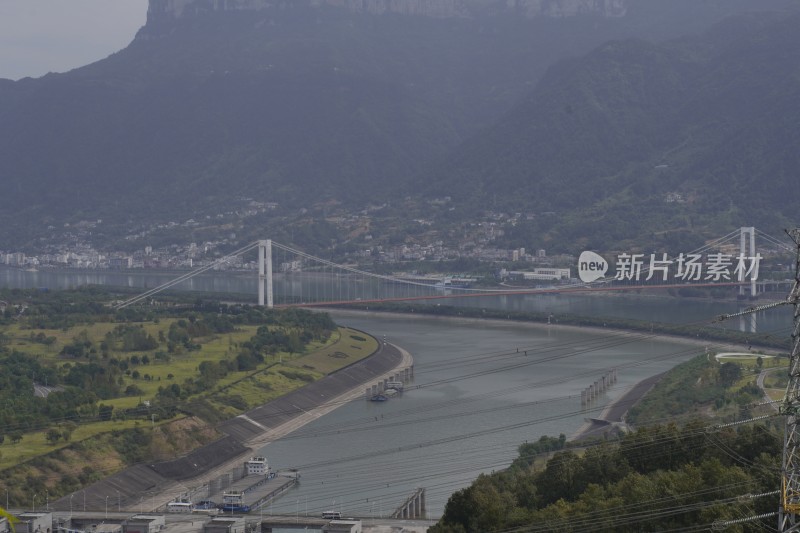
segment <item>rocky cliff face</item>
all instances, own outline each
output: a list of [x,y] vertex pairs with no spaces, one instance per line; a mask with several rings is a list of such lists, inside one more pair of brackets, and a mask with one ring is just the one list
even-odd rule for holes
[[479,10],[490,6],[501,11],[512,11],[530,18],[542,17],[559,18],[590,14],[605,17],[620,17],[625,15],[628,0],[499,0],[496,4],[490,1],[480,0],[150,0],[147,20],[156,21],[185,18],[205,13],[223,11],[256,11],[274,8],[284,8],[293,4],[316,7],[331,6],[346,9],[352,12],[376,14],[392,13],[440,18],[461,17],[469,17]]
[[540,17],[560,18],[587,14],[591,14],[606,17],[620,17],[626,14],[627,0],[507,0],[506,5],[510,8],[518,10],[529,18]]

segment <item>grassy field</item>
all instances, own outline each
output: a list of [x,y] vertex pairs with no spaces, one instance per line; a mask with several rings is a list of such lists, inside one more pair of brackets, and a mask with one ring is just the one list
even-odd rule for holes
[[[112,352],[111,357],[126,358],[134,355],[141,357],[146,354],[151,361],[146,365],[131,366],[131,370],[136,370],[140,376],[137,380],[131,375],[125,377],[125,386],[134,384],[144,392],[135,396],[105,400],[102,402],[120,409],[135,407],[142,400],[152,399],[157,393],[159,388],[175,383],[183,383],[186,379],[198,377],[198,366],[204,361],[216,362],[234,356],[239,343],[246,341],[255,333],[257,326],[239,326],[235,332],[195,340],[202,346],[200,350],[169,355],[169,361],[158,361],[154,355],[159,349],[126,353],[122,352]],[[88,326],[80,326],[66,330],[36,330],[34,332],[57,338],[56,342],[48,347],[28,339],[32,330],[20,330],[17,325],[7,329],[5,334],[11,336],[13,349],[39,357],[44,362],[63,364],[70,361],[58,355],[62,348],[83,332],[97,344],[118,324],[101,323]],[[146,332],[158,339],[159,332],[166,335],[173,320],[162,320],[157,323],[141,323]],[[234,372],[219,382],[219,387],[234,382],[243,377],[244,373]]]
[[[323,376],[365,358],[378,348],[377,340],[356,330],[341,326],[331,337],[328,343],[315,345],[306,353],[290,357],[285,354],[278,354],[267,367],[247,374],[233,379],[229,378],[225,380],[224,397],[240,397],[248,410],[289,392]],[[240,414],[245,409],[236,409],[218,399],[212,399],[211,403],[231,417]]]
[[289,364],[322,373],[327,374],[360,360],[374,352],[378,347],[377,340],[359,331],[344,327],[340,327],[334,335],[338,335],[336,341],[326,346],[321,346],[317,349],[290,361]]
[[[352,329],[340,327],[324,342],[310,343],[300,354],[276,353],[252,371],[233,371],[217,382],[213,388],[182,401],[190,403],[202,399],[224,417],[236,416],[246,410],[269,401],[366,357],[377,349],[378,343],[374,338]],[[129,352],[111,351],[108,356],[120,359],[148,355],[149,364],[131,365],[122,385],[123,390],[129,385],[136,385],[142,394],[99,401],[104,404],[114,406],[116,412],[135,407],[141,402],[155,399],[159,388],[197,378],[199,365],[204,361],[217,362],[236,358],[240,344],[250,339],[257,330],[257,326],[238,326],[234,332],[192,340],[201,346],[197,351],[169,354],[169,361],[158,360],[155,355],[162,347],[146,351]],[[117,324],[98,323],[64,330],[23,330],[16,326],[6,327],[2,333],[11,338],[10,348],[39,358],[44,363],[62,365],[76,361],[58,356],[62,348],[84,333],[96,347]],[[148,425],[153,421],[123,420],[83,423],[74,429],[69,442],[59,441],[54,445],[45,439],[47,429],[25,433],[21,442],[13,444],[7,436],[0,450],[0,470],[106,432]],[[145,330],[155,338],[168,333],[172,320],[163,319],[157,322],[141,323]],[[56,338],[49,346],[32,340],[31,333]],[[169,421],[155,420],[156,425]],[[134,379],[134,369],[139,375]]]
[[779,401],[784,398],[788,381],[788,374],[787,370],[776,367],[766,374],[764,381],[764,387],[765,391],[773,401]]
[[[680,417],[686,419],[692,416],[712,416],[720,420],[731,419],[740,415],[743,407],[737,397],[746,393],[748,402],[760,402],[761,394],[754,386],[761,369],[770,370],[765,384],[772,399],[782,399],[786,382],[784,377],[781,385],[781,377],[786,375],[785,369],[786,359],[757,354],[736,354],[736,356],[717,359],[712,355],[700,355],[673,368],[636,406],[632,407],[627,416],[628,423],[641,425]],[[720,375],[720,370],[726,362],[739,365],[740,374],[735,382],[726,384]],[[766,411],[770,407],[761,407]],[[762,358],[759,366],[758,357]]]
[[102,433],[133,428],[144,424],[144,422],[135,420],[98,422],[80,425],[74,431],[69,442],[60,441],[54,445],[47,441],[45,436],[46,430],[26,433],[20,442],[12,444],[7,437],[5,444],[0,448],[2,455],[0,459],[0,470],[19,464],[25,461],[51,452],[58,449],[63,448],[75,442],[79,442]]

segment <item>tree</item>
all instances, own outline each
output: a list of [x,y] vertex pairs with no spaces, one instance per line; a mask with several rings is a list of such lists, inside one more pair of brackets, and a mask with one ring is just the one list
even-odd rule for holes
[[287,348],[290,354],[299,353],[303,350],[303,342],[301,341],[299,333],[295,330],[291,330],[288,335]]
[[483,532],[496,531],[503,528],[510,512],[514,508],[511,495],[505,492],[501,493],[492,483],[488,477],[481,475],[474,484],[474,490],[472,496],[476,511],[473,515],[470,525],[472,530]]
[[140,396],[145,393],[144,392],[141,388],[134,384],[133,384],[126,386],[125,392],[124,392],[126,396]]
[[613,446],[607,443],[604,443],[598,446],[588,448],[584,455],[582,463],[582,468],[577,478],[581,481],[578,486],[587,486],[591,483],[598,483],[604,485],[615,483],[629,474],[631,470],[630,466],[621,454],[618,446]]
[[114,407],[111,405],[100,404],[98,408],[98,415],[101,421],[106,421],[111,420]]
[[719,378],[723,386],[729,387],[735,384],[741,377],[741,368],[737,363],[727,362],[722,364],[719,370]]
[[62,433],[58,430],[54,428],[52,428],[47,431],[46,436],[46,440],[52,445],[56,443],[62,437]]
[[475,489],[472,486],[459,490],[452,494],[445,506],[444,513],[439,524],[450,526],[460,526],[462,531],[468,530],[470,522],[477,511],[475,508],[472,496]]
[[553,503],[560,499],[571,500],[585,489],[584,480],[580,479],[581,467],[581,460],[573,451],[558,451],[548,462],[543,476],[537,484],[544,504]]
[[77,429],[78,425],[72,422],[68,422],[62,429],[62,437],[65,442],[70,441],[72,433]]

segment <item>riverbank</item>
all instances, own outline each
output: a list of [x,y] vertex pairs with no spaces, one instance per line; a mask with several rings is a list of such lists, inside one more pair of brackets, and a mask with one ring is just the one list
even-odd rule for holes
[[[101,509],[108,494],[117,494],[118,506],[129,511],[155,511],[181,495],[204,495],[208,483],[235,470],[240,471],[244,461],[257,454],[261,448],[351,401],[363,397],[365,386],[390,377],[413,364],[413,357],[405,349],[382,342],[375,354],[219,425],[218,429],[227,436],[175,460],[156,463],[135,465],[108,477],[82,490],[84,505],[92,509]],[[72,507],[72,494],[50,503],[55,510],[67,510]]]
[[654,314],[654,310],[641,307],[637,303],[628,306],[627,317],[605,314],[601,311],[593,313],[584,308],[579,311],[563,312],[554,307],[533,311],[500,309],[491,307],[464,307],[452,305],[427,305],[403,302],[348,305],[347,309],[331,307],[326,309],[333,313],[335,309],[383,313],[397,313],[402,316],[423,315],[427,316],[507,321],[528,324],[555,325],[568,325],[605,330],[617,330],[678,338],[692,338],[708,343],[736,345],[745,345],[759,349],[784,349],[783,339],[777,339],[769,333],[724,328],[714,325],[720,322],[720,317],[731,311],[729,308],[692,319],[681,309],[675,309],[679,317],[684,317],[682,322],[673,322],[644,317]]
[[626,431],[630,428],[626,424],[625,418],[629,410],[642,400],[665,375],[661,373],[641,381],[630,387],[618,398],[607,405],[598,417],[589,419],[567,440],[574,442],[597,437],[602,437],[607,431]]
[[[264,431],[243,442],[250,450],[229,459],[224,463],[198,476],[181,480],[188,494],[206,495],[208,484],[215,479],[233,470],[242,468],[242,464],[265,446],[274,441],[286,436],[351,401],[363,398],[365,384],[389,379],[400,370],[413,366],[413,356],[407,351],[397,346],[387,344],[383,349],[391,348],[400,352],[400,360],[395,366],[381,374],[372,377],[369,381],[359,384],[330,397],[314,407],[302,408],[293,404],[293,399],[280,398],[255,410],[272,407],[274,411],[281,412],[289,405],[298,408],[292,416],[287,417],[281,424],[271,428],[265,426],[253,418],[264,418],[252,413],[241,415],[237,418],[256,425]],[[161,495],[160,502],[156,495],[156,508],[163,506],[175,496],[171,493]],[[325,398],[314,394],[305,394],[306,397]]]
[[[544,324],[536,322],[526,322],[519,320],[488,319],[465,317],[434,315],[423,313],[403,313],[380,311],[370,311],[343,309],[333,309],[329,311],[338,323],[344,322],[338,317],[357,316],[379,317],[384,316],[406,319],[416,316],[420,318],[424,316],[425,320],[442,321],[464,325],[483,324],[492,324],[498,326],[526,327],[536,331],[557,331],[580,332],[605,336],[613,335],[623,339],[628,339],[632,342],[644,340],[666,341],[697,348],[697,354],[719,351],[748,352],[749,346],[729,343],[712,342],[707,340],[679,336],[602,327],[559,324]],[[625,423],[625,415],[663,378],[664,372],[632,385],[616,399],[612,401],[598,414],[589,409],[585,417],[596,422],[586,421],[568,440],[573,441],[600,436],[615,426],[624,431],[627,427]]]
[[[433,320],[448,321],[458,324],[488,324],[521,326],[542,331],[552,330],[575,331],[606,335],[612,334],[633,340],[662,340],[689,346],[697,346],[700,350],[697,354],[707,351],[748,351],[750,347],[744,344],[716,341],[663,333],[634,331],[617,328],[554,323],[528,322],[521,320],[490,318],[479,318],[432,314],[421,312],[404,313],[389,311],[370,311],[333,308],[325,310],[333,315],[378,317],[383,316],[406,319],[410,316],[424,316],[426,320]],[[774,355],[773,350],[765,349],[768,355]]]
[[[420,365],[440,359],[453,362],[471,353],[492,353],[505,347],[507,351],[513,352],[513,346],[532,346],[552,342],[559,346],[572,348],[564,356],[564,365],[557,364],[553,376],[556,384],[574,380],[589,368],[601,369],[608,365],[631,368],[631,373],[608,398],[616,397],[625,387],[655,373],[664,371],[674,364],[672,357],[686,358],[702,349],[701,344],[692,339],[684,342],[694,345],[686,351],[679,346],[664,347],[647,339],[655,337],[638,333],[619,334],[616,338],[610,328],[596,328],[596,342],[608,337],[612,342],[612,347],[627,343],[628,338],[636,347],[632,349],[608,350],[592,364],[584,363],[580,354],[585,352],[595,343],[591,337],[583,334],[563,345],[561,333],[549,335],[547,331],[565,329],[586,333],[587,328],[558,325],[527,324],[519,321],[494,320],[490,321],[450,317],[412,316],[400,314],[389,320],[385,313],[369,313],[371,319],[363,320],[352,314],[334,312],[334,319],[341,324],[353,325],[364,331],[373,331],[380,337],[386,333],[388,339],[401,343],[419,356]],[[324,491],[314,492],[310,484],[304,484],[310,499],[329,500],[339,477],[349,476],[350,465],[339,469],[337,454],[351,449],[347,439],[334,438],[309,439],[307,448],[303,447],[303,453],[298,452],[293,440],[273,443],[264,453],[281,465],[305,465],[316,462],[308,458],[323,457],[339,470],[334,473],[326,466],[324,471],[307,469],[305,478],[325,481]],[[456,400],[468,393],[497,392],[518,379],[525,383],[541,383],[543,387],[534,387],[529,394],[519,395],[515,402],[523,402],[563,396],[564,390],[548,381],[549,364],[524,374],[520,372],[483,384],[483,389],[459,391],[450,387],[420,395],[410,394],[405,401],[423,410],[431,401]],[[508,423],[495,417],[473,417],[476,425],[469,425],[470,433],[485,432],[501,441],[503,446],[513,448],[513,444],[536,436],[529,430],[498,436],[498,430],[510,429],[516,417],[509,418]],[[426,454],[418,449],[417,443],[425,441],[439,432],[439,426],[416,434],[412,430],[419,426],[416,421],[405,431],[392,433],[392,437],[404,437],[399,444],[408,445],[409,453],[404,460],[409,466],[422,459],[427,460]],[[560,403],[559,414],[572,418],[568,426],[544,429],[543,434],[569,434],[583,422],[577,397],[573,395]],[[174,464],[182,477],[173,485],[174,490],[159,490],[156,495],[178,496],[199,479],[199,475],[195,475],[194,457],[188,457],[182,462]],[[137,500],[144,494],[147,508],[155,508],[159,502],[149,495],[152,486],[159,486],[163,478],[147,483],[131,480],[136,484],[120,483],[120,487],[136,486],[139,490],[123,502],[126,507],[144,509],[144,505],[139,506]],[[341,413],[355,409],[359,411],[401,407],[400,403],[373,405],[366,402],[347,403],[347,408],[329,416],[338,418]],[[270,430],[283,424],[286,420],[278,419],[265,412],[252,419]],[[447,434],[458,436],[460,440],[471,435],[465,434],[464,423],[456,419]],[[243,430],[256,432],[258,426],[241,417],[237,422]],[[297,416],[298,406],[312,413],[311,404],[292,402],[296,407],[286,410]],[[440,378],[449,379],[453,377],[446,371],[432,372],[430,379]],[[368,439],[361,438],[353,443],[353,454],[364,450],[358,447]],[[157,473],[147,464],[137,471],[153,476]],[[658,368],[642,370],[638,368],[652,359]],[[216,464],[206,468],[200,463],[196,463],[204,469],[199,473],[210,473],[215,468],[225,469]],[[104,501],[93,497],[89,502],[96,508],[103,508]],[[382,449],[382,442],[372,442],[367,449],[371,451]],[[526,425],[531,425],[530,416],[522,415],[518,420]],[[241,442],[248,442],[257,435],[244,433]],[[245,447],[231,457],[247,455],[251,451]],[[420,367],[418,374],[426,380],[429,370]],[[579,389],[582,379],[570,385],[572,393]],[[595,379],[596,375],[590,371],[584,379]],[[453,456],[459,456],[457,447],[448,452]],[[360,396],[363,387],[351,387]],[[289,414],[280,410],[271,414],[278,416]],[[108,486],[105,494],[114,492],[116,487]],[[643,357],[652,352],[654,356],[661,354],[660,358]],[[447,327],[448,322],[458,323],[459,327]],[[361,465],[361,470],[369,470],[372,465]],[[371,437],[379,432],[370,432],[364,437]],[[454,489],[459,487],[457,481],[452,481]],[[309,402],[315,398],[300,398]],[[333,440],[339,443],[331,449]],[[544,334],[533,333],[535,328]],[[447,424],[441,423],[442,432]],[[429,472],[419,472],[420,477]],[[600,347],[608,347],[604,341]],[[417,418],[409,412],[408,417]],[[544,390],[546,384],[551,390]]]

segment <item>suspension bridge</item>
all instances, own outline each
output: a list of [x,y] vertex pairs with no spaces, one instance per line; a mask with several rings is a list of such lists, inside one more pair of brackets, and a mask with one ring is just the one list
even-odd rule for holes
[[[786,231],[795,246],[787,246],[782,241],[750,227],[736,230],[689,253],[670,258],[652,253],[648,264],[645,254],[619,254],[616,263],[617,272],[612,279],[605,279],[606,266],[603,257],[589,251],[593,258],[588,270],[601,273],[593,281],[580,283],[571,282],[552,289],[480,288],[462,287],[444,280],[431,282],[368,272],[354,266],[338,264],[269,240],[256,241],[227,256],[117,305],[121,308],[145,299],[242,254],[257,250],[258,288],[258,304],[266,307],[326,305],[370,301],[388,301],[494,295],[577,291],[624,290],[647,288],[685,286],[690,282],[695,286],[713,286],[736,285],[742,297],[749,288],[751,298],[757,295],[758,269],[762,254],[756,251],[756,233],[767,243],[766,255],[791,252],[793,256],[794,277],[789,295],[779,301],[721,317],[722,320],[782,305],[791,305],[794,311],[787,388],[778,412],[785,420],[780,487],[774,491],[755,496],[779,496],[778,511],[738,519],[714,522],[712,529],[719,530],[743,523],[778,517],[778,532],[800,531],[800,229]],[[280,261],[277,277],[275,272],[276,252],[292,259]],[[677,273],[667,282],[671,266],[677,267]],[[735,422],[740,424],[758,421],[761,417]],[[278,284],[283,285],[277,298],[275,289]]]
[[[541,286],[545,277],[534,275],[525,282],[502,283],[491,287],[476,287],[478,279],[462,276],[425,276],[410,274],[387,275],[368,271],[356,265],[340,264],[269,239],[252,242],[219,259],[212,261],[116,305],[119,309],[146,300],[165,290],[176,287],[196,276],[215,271],[239,258],[256,255],[253,265],[256,272],[258,305],[269,307],[305,307],[409,301],[582,292],[630,291],[661,288],[738,286],[740,296],[754,298],[777,282],[771,281],[756,281],[761,254],[790,253],[792,249],[782,241],[752,227],[745,227],[733,231],[690,252],[669,258],[664,254],[621,254],[617,259],[618,269],[621,261],[628,267],[627,271],[618,272],[615,278],[603,278],[587,283],[573,277],[574,269],[560,269],[561,279],[551,279],[549,285]],[[706,264],[706,272],[699,272],[703,265],[697,262],[703,257],[714,258],[717,264]],[[678,275],[668,278],[664,264],[674,266]],[[764,244],[757,252],[756,234]]]

